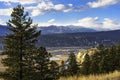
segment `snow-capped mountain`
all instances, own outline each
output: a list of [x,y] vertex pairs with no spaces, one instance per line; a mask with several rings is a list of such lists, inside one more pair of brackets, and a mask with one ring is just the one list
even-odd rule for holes
[[[56,26],[52,25],[50,26],[38,27],[38,30],[41,30],[42,34],[50,34],[63,33],[71,33],[84,32],[96,32],[96,30],[88,28],[81,27],[73,26]],[[7,26],[1,25],[0,26],[0,36],[3,36],[10,33],[10,32],[7,28]]]
[[41,30],[42,34],[48,34],[61,33],[70,33],[83,32],[96,32],[96,30],[88,28],[81,27],[75,26],[56,26],[52,25],[50,26],[45,27],[47,26],[44,27],[40,27],[37,29]]

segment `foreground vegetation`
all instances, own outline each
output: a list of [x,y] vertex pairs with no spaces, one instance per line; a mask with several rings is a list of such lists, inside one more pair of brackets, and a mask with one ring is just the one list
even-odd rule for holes
[[92,80],[120,80],[120,72],[116,71],[115,72],[107,74],[94,75],[84,76],[76,76],[66,77],[62,77],[58,80],[89,80],[87,79]]

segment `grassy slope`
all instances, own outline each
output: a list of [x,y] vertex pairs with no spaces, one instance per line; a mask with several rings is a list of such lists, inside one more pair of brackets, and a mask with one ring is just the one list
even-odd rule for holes
[[0,54],[0,72],[6,71],[5,70],[5,68],[1,62],[1,59],[5,58],[7,56],[1,56]]
[[60,78],[60,80],[89,80],[87,79],[92,80],[120,80],[120,72],[116,71],[115,72],[107,74],[96,75],[82,76],[76,77],[78,76],[64,78]]

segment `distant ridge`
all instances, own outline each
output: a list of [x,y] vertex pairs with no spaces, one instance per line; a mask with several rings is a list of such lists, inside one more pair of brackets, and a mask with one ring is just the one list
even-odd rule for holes
[[52,26],[48,26],[40,27],[37,29],[42,31],[42,34],[52,34],[65,33],[71,33],[84,32],[96,32],[96,30],[88,28],[81,27],[75,26],[69,25],[71,26],[60,26],[50,25]]
[[[69,25],[71,26],[58,26],[53,25],[49,26],[43,26],[45,27],[41,26],[43,27],[39,27],[36,29],[41,30],[42,34],[54,34],[67,33],[71,33],[84,32],[96,32],[96,30],[88,28],[81,27],[75,26]],[[10,33],[10,31],[8,31],[7,26],[3,25],[0,25],[0,36],[5,36],[5,35]]]
[[74,46],[83,48],[84,47],[95,47],[99,45],[100,44],[104,44],[106,46],[110,46],[115,44],[119,42],[120,42],[120,36],[119,38],[120,32],[120,30],[114,30],[112,31],[108,31],[92,32],[84,32],[74,33],[70,33],[54,34],[49,34],[40,36],[39,40],[39,44],[37,45],[40,45],[48,47],[72,47]]
[[7,29],[8,27],[9,26],[1,25],[0,25],[0,36],[5,36],[5,35],[10,33],[11,32]]
[[[99,45],[100,44],[104,44],[106,46],[110,46],[115,44],[119,42],[120,42],[120,30],[114,30],[110,31],[98,31],[100,32],[96,31],[98,32],[94,31],[84,32],[66,33],[56,33],[46,34],[42,34],[39,38],[38,44],[39,46],[52,47],[82,47],[80,48],[89,47],[95,47]],[[2,26],[2,28],[0,25],[0,49],[2,48],[1,45],[2,47],[2,42],[4,37],[2,36],[5,36],[5,33],[10,33],[6,31],[7,26],[6,28],[6,26]],[[38,29],[39,31],[39,28]]]

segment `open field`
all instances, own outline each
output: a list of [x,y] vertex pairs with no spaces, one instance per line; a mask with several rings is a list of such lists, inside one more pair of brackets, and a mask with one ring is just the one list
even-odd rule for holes
[[107,74],[95,75],[84,76],[80,76],[66,77],[61,78],[58,80],[120,80],[120,72],[116,71],[115,72]]

